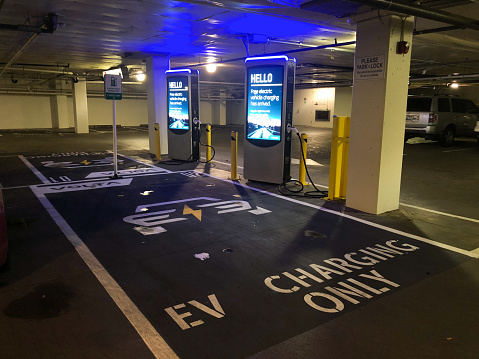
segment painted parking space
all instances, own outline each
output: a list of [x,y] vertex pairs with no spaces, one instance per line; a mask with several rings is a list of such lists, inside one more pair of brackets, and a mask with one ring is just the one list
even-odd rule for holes
[[30,187],[37,196],[52,206],[108,272],[159,334],[180,357],[241,358],[258,352],[393,293],[397,292],[466,261],[468,257],[442,249],[400,234],[362,223],[346,217],[278,198],[240,185],[192,172],[181,172],[119,179],[92,178],[66,186],[61,182]]
[[[114,161],[112,152],[106,151],[97,151],[95,152],[81,152],[55,153],[46,155],[24,156],[20,156],[23,162],[41,179],[43,183],[58,183],[98,178],[106,178],[113,175],[113,167]],[[141,175],[152,173],[156,174],[161,173],[169,173],[170,171],[136,161],[127,157],[118,155],[118,175],[123,176]]]

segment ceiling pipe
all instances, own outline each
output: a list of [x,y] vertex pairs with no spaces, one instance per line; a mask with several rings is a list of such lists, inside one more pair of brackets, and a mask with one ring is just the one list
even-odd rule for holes
[[11,70],[27,72],[49,73],[53,74],[74,75],[74,73],[69,71],[52,70],[36,69],[25,68],[23,67],[10,66],[10,68]]
[[474,73],[476,74],[457,75],[453,75],[449,76],[448,75],[442,76],[419,77],[415,78],[410,78],[409,81],[410,82],[431,81],[438,80],[450,80],[467,79],[471,78],[471,79],[475,78],[479,78],[479,73]]
[[[409,3],[397,2],[390,0],[346,0],[349,2],[358,3],[362,5],[370,6],[376,8],[419,17],[457,26],[461,28],[467,28],[475,30],[479,30],[479,21],[466,17],[439,10],[434,10]],[[356,17],[356,15],[352,15],[352,21]]]
[[446,26],[448,27],[443,27],[430,29],[420,30],[419,31],[415,30],[413,31],[413,35],[422,35],[426,34],[442,32],[447,31],[455,30],[464,28],[457,26]]
[[[30,95],[47,96],[59,95],[72,96],[72,91],[60,90],[19,90],[7,88],[0,88],[0,94]],[[147,93],[137,93],[133,94],[123,93],[123,98],[134,98],[147,99]],[[104,97],[104,91],[88,91],[88,97]]]
[[[333,48],[351,45],[355,45],[356,41],[348,41],[350,42],[337,43],[312,47],[285,51],[270,53],[258,55],[248,56],[249,57],[258,57],[284,55],[284,54],[311,51],[325,49],[329,48]],[[202,63],[190,65],[187,66],[191,68],[196,67],[205,66],[209,64],[218,64],[234,62],[240,61],[244,61],[247,57],[240,57],[236,58],[207,63]],[[185,67],[183,66],[172,69],[181,69]]]
[[[69,68],[70,66],[70,64],[59,64],[57,63],[56,65],[52,64],[36,64],[18,63],[14,63],[16,64],[12,64],[12,66],[25,68],[26,67],[40,67],[59,68]],[[0,63],[0,65],[4,65],[7,63]]]

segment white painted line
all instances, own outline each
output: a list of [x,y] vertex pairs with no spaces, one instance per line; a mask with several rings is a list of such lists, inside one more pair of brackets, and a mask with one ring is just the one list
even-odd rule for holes
[[396,234],[423,242],[473,258],[479,258],[479,253],[477,253],[434,241],[429,239],[405,232],[388,227],[342,213],[325,208],[309,203],[300,201],[290,197],[286,197],[281,195],[265,191],[229,180],[221,178],[205,173],[202,175],[218,179],[222,181],[232,183],[232,184],[271,196],[287,201],[309,207],[335,215],[350,219],[357,222],[361,223]]
[[[143,162],[139,160],[126,156],[119,153],[118,152],[118,156],[120,156],[122,157],[133,161],[150,167],[155,167],[157,166],[144,162]],[[112,151],[108,151],[109,153],[113,153]]]
[[25,186],[20,186],[4,187],[0,187],[3,189],[1,190],[17,189],[28,188],[31,186],[27,185],[23,185]]
[[[165,170],[160,167],[149,167],[147,168],[138,168],[122,170],[118,170],[117,173],[118,175],[123,177],[128,176],[135,176],[149,174],[168,174],[172,172]],[[86,179],[95,178],[103,178],[112,177],[114,173],[113,171],[102,171],[100,172],[92,172],[85,177]]]
[[173,173],[173,171],[168,170],[161,167],[138,160],[121,154],[119,154],[117,155],[122,157],[133,161],[150,167],[153,168],[157,168],[161,169],[165,173]]
[[465,151],[470,150],[474,150],[477,148],[468,148],[464,149],[460,149],[450,150],[442,151],[443,153],[452,152]]
[[[306,161],[306,165],[311,166],[324,166],[324,165],[317,162],[311,159],[307,158]],[[291,164],[299,164],[300,162],[300,160],[292,157]]]
[[404,204],[405,203],[400,203],[400,205],[407,207],[414,208],[420,210],[429,212],[441,215],[459,219],[473,222],[478,223],[479,223],[479,220],[471,218],[460,216],[447,213],[429,209],[424,208],[412,205]]
[[471,251],[471,252],[479,255],[479,248],[475,248],[477,249]]
[[[215,162],[223,165],[230,166],[231,168],[231,163],[218,161],[217,160],[214,160],[210,162]],[[202,160],[203,158],[206,162],[206,157],[201,157]],[[236,166],[239,168],[243,169],[243,167],[241,166]],[[181,170],[180,172],[182,172]]]
[[[231,163],[222,162],[220,161],[214,160],[210,162],[214,162],[222,164],[229,166],[231,166]],[[241,169],[243,169],[243,167],[238,165],[237,167]]]
[[37,187],[33,186],[31,188],[42,204],[81,257],[120,309],[136,330],[156,358],[160,359],[179,358],[154,328],[148,320],[103,266],[68,224],[65,220],[44,195],[36,192]]
[[51,182],[42,174],[22,155],[18,155],[19,158],[24,162],[26,166],[30,168],[33,173],[45,184],[50,184]]
[[[434,213],[459,219],[474,222],[479,224],[479,220],[477,219],[470,218],[451,214],[425,208],[416,206],[403,203],[400,203],[400,205],[417,209]],[[327,189],[330,187],[322,185],[316,184],[314,186],[319,187]],[[184,172],[190,172],[188,171],[181,171],[177,173]],[[307,185],[312,185],[309,183],[307,183]],[[220,177],[216,177],[214,178],[218,178]]]

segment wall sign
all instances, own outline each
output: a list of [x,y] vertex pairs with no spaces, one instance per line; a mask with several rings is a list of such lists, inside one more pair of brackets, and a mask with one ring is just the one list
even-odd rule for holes
[[380,55],[378,56],[373,56],[356,58],[355,67],[355,71],[354,76],[355,80],[370,79],[384,79],[385,67],[385,55]]

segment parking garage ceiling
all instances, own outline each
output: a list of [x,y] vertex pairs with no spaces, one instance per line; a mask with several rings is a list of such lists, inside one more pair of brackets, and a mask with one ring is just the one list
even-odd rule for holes
[[[392,12],[415,15],[415,34],[412,45],[411,86],[429,86],[446,84],[454,80],[467,84],[479,84],[479,3],[475,1],[451,1],[435,0],[413,1],[348,1],[254,0],[238,1],[188,0],[184,1],[134,0],[0,0],[0,91],[45,91],[54,80],[63,79],[67,82],[79,77],[85,77],[91,81],[98,81],[103,70],[120,66],[127,69],[144,68],[144,60],[150,56],[169,56],[172,68],[195,67],[200,69],[203,84],[213,95],[229,87],[229,97],[239,93],[244,80],[243,59],[247,56],[282,53],[287,53],[297,58],[297,87],[351,86],[354,55],[355,26],[349,21],[352,13],[371,12],[378,18]],[[218,62],[217,73],[208,74],[202,65],[210,61]]]

